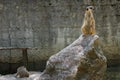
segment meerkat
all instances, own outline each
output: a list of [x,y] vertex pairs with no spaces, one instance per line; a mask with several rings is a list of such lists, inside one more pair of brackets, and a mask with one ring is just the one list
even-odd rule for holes
[[82,24],[81,30],[84,36],[85,35],[89,35],[87,34],[94,35],[95,33],[95,22],[93,14],[94,7],[92,6],[88,6],[86,9],[84,17],[83,26]]
[[19,67],[17,70],[16,77],[22,78],[26,77],[29,77],[29,73],[25,67],[23,66]]

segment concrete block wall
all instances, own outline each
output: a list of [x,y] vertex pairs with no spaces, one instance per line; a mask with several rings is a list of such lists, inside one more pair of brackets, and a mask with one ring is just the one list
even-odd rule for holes
[[[120,18],[120,1],[118,0],[0,0],[0,47],[13,47],[18,48],[29,47],[33,48],[37,47],[38,49],[37,50],[31,49],[28,50],[28,58],[29,62],[38,62],[42,60],[46,60],[53,54],[54,54],[71,43],[76,39],[78,38],[81,33],[80,29],[82,25],[84,14],[84,13],[86,6],[90,5],[95,6],[94,17],[95,15],[96,25],[96,29],[97,33],[100,37],[101,40],[103,44],[103,48],[104,52],[108,59],[119,59],[120,55],[119,51],[120,47]],[[20,50],[6,50],[8,51],[3,50],[5,51],[0,51],[0,62],[4,63],[8,62],[9,63],[17,63],[21,61],[22,59]]]

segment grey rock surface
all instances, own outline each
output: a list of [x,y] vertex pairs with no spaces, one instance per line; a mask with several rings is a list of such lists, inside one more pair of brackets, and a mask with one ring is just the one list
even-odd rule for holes
[[40,80],[78,80],[103,80],[105,71],[106,71],[106,58],[103,54],[100,48],[99,43],[99,37],[96,35],[93,36],[89,35],[83,36],[85,35],[81,35],[79,38],[70,45],[62,50],[56,54],[50,57],[48,61],[47,62],[46,68],[40,77]]

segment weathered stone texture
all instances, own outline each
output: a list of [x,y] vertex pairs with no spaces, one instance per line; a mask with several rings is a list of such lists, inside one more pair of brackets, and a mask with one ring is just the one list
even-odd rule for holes
[[[28,50],[29,54],[28,55],[29,61],[37,60],[48,59],[49,56],[57,52],[61,49],[63,48],[74,41],[80,34],[80,29],[83,21],[84,11],[86,7],[86,6],[91,5],[95,6],[95,10],[94,12],[96,23],[97,34],[102,37],[101,38],[103,45],[104,51],[109,59],[113,59],[120,58],[117,56],[120,56],[119,52],[120,46],[119,47],[120,41],[120,12],[120,1],[118,0],[0,0],[0,47],[37,47],[40,49],[36,51],[34,50]],[[13,58],[18,61],[23,58],[19,57],[19,58],[16,57],[21,56],[21,52],[17,51],[17,56],[12,56],[12,55],[16,55],[16,51],[8,51],[4,52],[0,52],[0,55],[3,56],[0,61],[1,62],[8,62],[12,63],[16,62],[13,60],[9,60],[8,56],[11,55],[11,58],[15,57],[17,58]],[[9,55],[4,56],[5,54],[3,53],[7,53]],[[32,54],[33,55],[35,56],[31,58]]]
[[104,80],[104,76],[106,69],[106,58],[103,54],[100,47],[99,38],[97,35],[92,36],[90,35],[85,35],[87,36],[81,35],[80,37],[71,44],[56,54],[51,56],[47,62],[46,67],[46,68],[40,77],[40,80]]

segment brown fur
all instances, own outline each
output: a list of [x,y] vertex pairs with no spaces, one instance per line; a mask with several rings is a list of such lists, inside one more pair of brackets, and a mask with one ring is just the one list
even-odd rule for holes
[[84,18],[83,26],[82,24],[81,30],[84,35],[89,35],[87,34],[94,35],[95,33],[95,22],[93,14],[93,9],[90,7],[92,6],[88,7],[87,7]]
[[29,73],[25,67],[23,66],[19,67],[17,70],[16,77],[24,78],[25,77],[29,77]]

